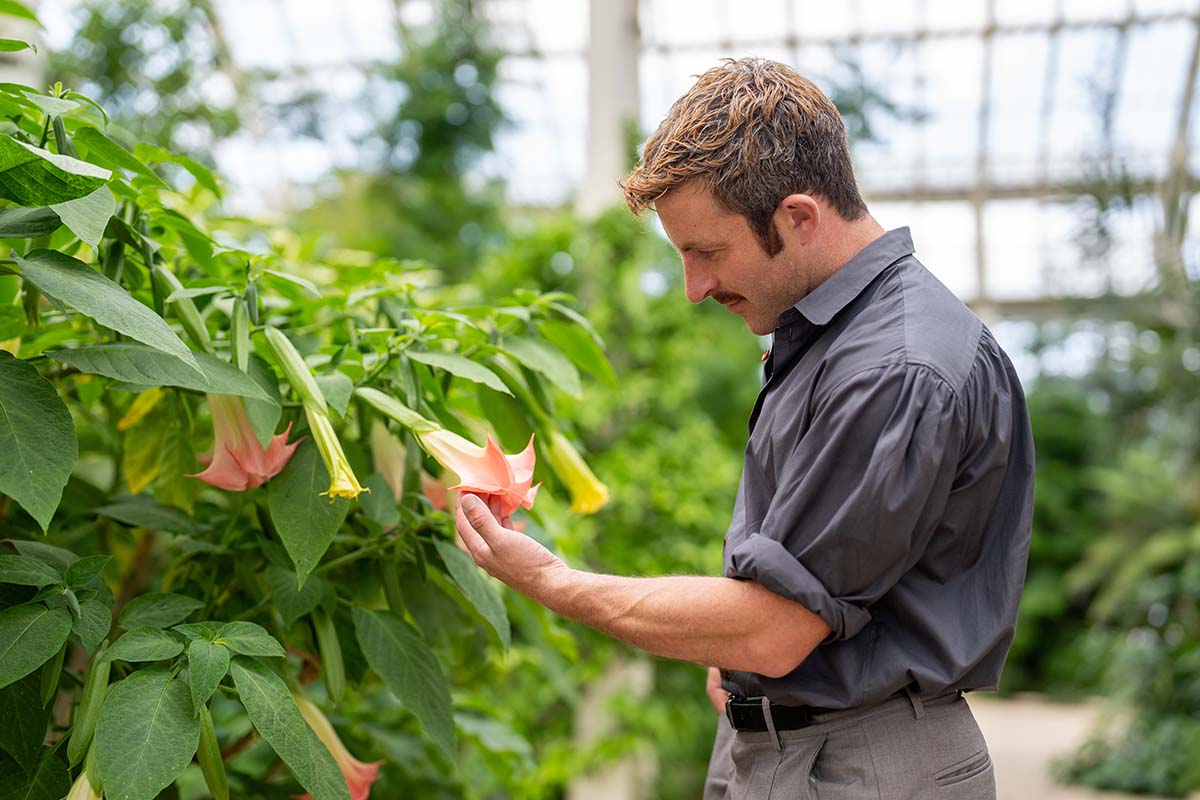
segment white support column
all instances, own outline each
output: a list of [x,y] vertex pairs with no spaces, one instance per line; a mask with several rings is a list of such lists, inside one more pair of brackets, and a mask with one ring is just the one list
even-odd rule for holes
[[[638,656],[616,656],[599,679],[585,690],[575,716],[574,741],[578,747],[584,748],[613,733],[616,724],[608,707],[617,696],[646,697],[652,689],[654,673],[653,663],[647,658]],[[645,744],[636,751],[615,763],[577,778],[568,788],[566,800],[643,800],[652,796],[657,769],[654,748]]]
[[618,182],[628,170],[628,129],[638,119],[638,83],[637,79],[640,44],[638,28],[638,0],[589,0],[587,159],[585,178],[576,198],[576,212],[589,217],[622,200]]

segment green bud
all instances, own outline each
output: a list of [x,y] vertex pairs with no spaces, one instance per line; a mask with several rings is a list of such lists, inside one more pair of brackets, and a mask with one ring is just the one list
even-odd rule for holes
[[315,407],[322,415],[328,415],[328,410],[324,397],[315,381],[311,371],[300,354],[284,333],[268,325],[264,330],[267,342],[284,374],[294,391],[298,394],[305,406]]
[[239,298],[234,301],[233,306],[231,326],[231,339],[233,356],[235,365],[243,372],[248,371],[249,356],[251,350],[249,313],[244,299]]
[[334,704],[340,704],[345,688],[345,673],[342,652],[335,623],[331,614],[319,609],[313,613],[312,617],[321,663],[321,674],[330,698]]
[[66,132],[61,116],[55,115],[52,120],[52,125],[59,154],[74,158],[78,157],[76,151]]
[[209,708],[206,704],[201,708],[200,719],[200,735],[197,758],[210,793],[215,800],[229,800],[228,782],[218,740]]
[[69,761],[72,767],[85,757],[93,738],[100,711],[108,690],[111,662],[105,657],[106,645],[93,657],[75,713],[75,718],[67,751]]

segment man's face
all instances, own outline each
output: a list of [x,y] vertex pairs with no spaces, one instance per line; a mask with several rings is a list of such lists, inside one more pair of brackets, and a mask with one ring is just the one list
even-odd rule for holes
[[767,255],[744,217],[721,208],[708,190],[695,184],[688,184],[666,194],[654,204],[668,237],[682,256],[687,298],[695,304],[710,297],[743,318],[750,330],[759,336],[775,331],[780,315],[808,292],[807,270],[790,253],[788,245],[774,257]]

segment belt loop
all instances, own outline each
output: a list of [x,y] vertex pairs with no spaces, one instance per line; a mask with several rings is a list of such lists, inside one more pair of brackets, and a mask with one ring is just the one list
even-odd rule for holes
[[905,687],[905,691],[912,706],[915,719],[923,719],[925,715],[924,710],[924,706],[918,694],[910,687]]
[[776,729],[771,711],[769,698],[764,695],[761,699],[764,720],[777,751],[782,751],[782,746],[781,741]]

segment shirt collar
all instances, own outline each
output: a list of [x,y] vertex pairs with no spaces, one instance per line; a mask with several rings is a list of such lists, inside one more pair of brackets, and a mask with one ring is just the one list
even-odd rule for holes
[[859,295],[882,271],[900,259],[915,252],[908,227],[901,227],[884,233],[869,244],[816,288],[783,314],[780,318],[781,327],[796,319],[797,313],[814,325],[825,326],[844,308]]

